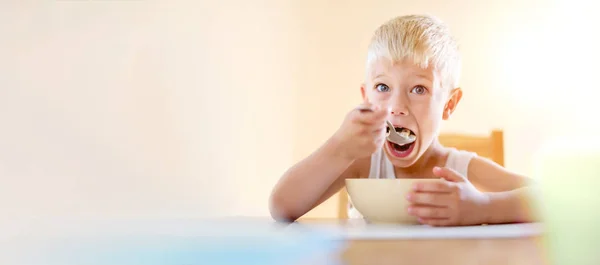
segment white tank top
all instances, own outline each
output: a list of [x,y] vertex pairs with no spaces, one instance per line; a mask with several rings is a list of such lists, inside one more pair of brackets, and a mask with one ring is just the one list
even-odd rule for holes
[[[384,152],[382,147],[371,156],[371,161],[370,170],[368,178],[375,179],[394,179],[396,178],[393,165]],[[468,167],[471,160],[477,154],[471,152],[450,148],[450,149],[445,166],[456,171],[467,178],[468,178]],[[348,214],[349,218],[363,218],[361,214],[353,207],[349,197],[348,200]]]

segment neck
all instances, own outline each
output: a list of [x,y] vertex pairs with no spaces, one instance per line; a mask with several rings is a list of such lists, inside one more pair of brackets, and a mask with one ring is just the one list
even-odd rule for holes
[[434,140],[429,147],[419,159],[412,165],[408,167],[404,168],[395,168],[396,176],[410,176],[422,178],[428,178],[433,177],[432,168],[436,166],[444,167],[447,159],[448,150],[441,145],[437,139]]

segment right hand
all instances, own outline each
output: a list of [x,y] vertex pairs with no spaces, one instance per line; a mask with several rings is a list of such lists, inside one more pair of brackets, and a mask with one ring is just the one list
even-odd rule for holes
[[347,114],[343,123],[333,137],[339,145],[339,149],[342,153],[344,157],[354,160],[372,155],[375,151],[383,145],[386,138],[386,120],[389,113],[388,109],[366,103],[360,105]]

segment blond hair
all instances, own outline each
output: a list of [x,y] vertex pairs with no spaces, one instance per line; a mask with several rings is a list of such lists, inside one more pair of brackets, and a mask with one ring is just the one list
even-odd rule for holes
[[413,60],[412,62],[425,69],[431,66],[441,74],[441,83],[442,87],[457,88],[461,69],[461,60],[457,43],[451,35],[448,27],[440,20],[432,16],[426,15],[408,15],[394,18],[388,21],[382,25],[375,31],[368,48],[367,69],[370,68],[373,62],[383,57],[395,62],[405,59]]

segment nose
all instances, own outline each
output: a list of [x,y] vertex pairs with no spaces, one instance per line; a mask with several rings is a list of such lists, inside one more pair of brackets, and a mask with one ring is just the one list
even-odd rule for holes
[[409,111],[407,106],[408,105],[403,102],[399,100],[397,101],[392,103],[390,107],[391,107],[391,114],[395,116],[405,116],[409,115]]
[[390,108],[391,115],[394,116],[408,116],[409,114],[408,104],[408,100],[399,90],[397,93],[390,98],[388,103]]
[[407,108],[403,107],[392,107],[391,112],[392,115],[399,116],[407,116],[409,113]]

